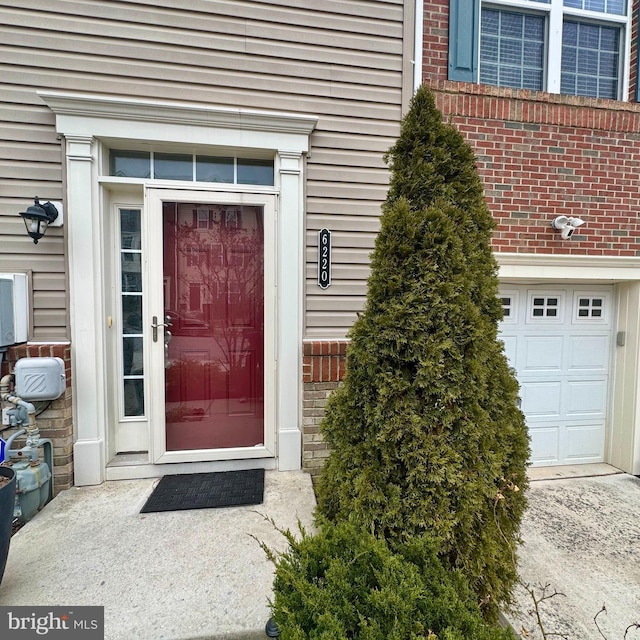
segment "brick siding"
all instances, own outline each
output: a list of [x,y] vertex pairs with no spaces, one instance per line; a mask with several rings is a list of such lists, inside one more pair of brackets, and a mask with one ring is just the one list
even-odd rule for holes
[[[480,176],[485,187],[486,200],[497,223],[492,245],[495,251],[537,254],[566,254],[604,256],[640,256],[640,226],[637,215],[640,207],[640,105],[636,103],[595,99],[447,81],[448,0],[425,3],[425,22],[423,67],[425,80],[435,92],[438,108],[459,130],[475,151]],[[569,240],[564,240],[550,227],[551,219],[560,215],[579,217],[587,222]],[[634,96],[636,56],[632,60],[630,97]]]
[[303,346],[303,469],[313,476],[318,474],[329,452],[320,432],[320,423],[324,415],[324,409],[328,398],[344,377],[347,341],[317,341],[304,341]]
[[[65,362],[66,380],[66,389],[64,394],[58,399],[52,402],[44,412],[37,417],[37,424],[42,438],[50,439],[53,444],[54,466],[54,493],[58,494],[62,490],[70,488],[73,484],[73,429],[72,406],[71,371],[71,346],[64,344],[60,345],[24,344],[9,349],[2,366],[2,375],[10,373],[18,359],[25,357],[59,357]],[[4,431],[2,437],[6,440],[13,431]],[[13,448],[22,446],[23,442],[19,437]],[[37,411],[41,403],[37,403]]]

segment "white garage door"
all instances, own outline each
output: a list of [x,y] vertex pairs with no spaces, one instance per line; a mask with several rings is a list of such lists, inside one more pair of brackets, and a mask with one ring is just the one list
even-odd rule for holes
[[611,349],[613,291],[611,287],[558,287],[504,286],[500,290],[505,316],[501,326],[501,335],[510,364],[516,371],[521,388],[522,407],[531,437],[532,459],[534,466],[599,462],[604,460]]

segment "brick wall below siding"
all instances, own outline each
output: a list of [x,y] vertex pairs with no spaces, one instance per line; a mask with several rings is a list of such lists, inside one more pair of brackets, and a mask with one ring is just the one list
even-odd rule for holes
[[[635,100],[639,0],[633,2],[633,44],[631,52],[628,101],[607,100],[447,80],[449,0],[431,0],[424,3],[423,79],[434,91],[437,105],[446,120],[454,124],[474,150],[488,206],[497,223],[492,245],[496,252],[624,257],[640,257],[640,224],[637,213],[640,207],[640,105]],[[550,227],[556,216],[581,217],[586,223],[568,242]]]
[[303,469],[314,476],[319,473],[329,453],[328,448],[320,432],[320,424],[324,415],[324,409],[328,398],[344,377],[347,344],[346,340],[334,341],[305,341],[303,347]]
[[[73,485],[73,432],[70,345],[66,344],[45,345],[41,344],[24,344],[9,349],[2,366],[2,375],[12,372],[17,360],[24,357],[59,357],[65,362],[66,380],[66,389],[64,394],[58,399],[52,402],[37,418],[37,424],[42,438],[50,439],[53,444],[54,466],[54,494],[69,488]],[[23,446],[24,441],[21,437],[14,444],[14,448]],[[13,431],[9,430],[2,433],[2,437],[6,440]],[[37,411],[46,403],[34,403]]]

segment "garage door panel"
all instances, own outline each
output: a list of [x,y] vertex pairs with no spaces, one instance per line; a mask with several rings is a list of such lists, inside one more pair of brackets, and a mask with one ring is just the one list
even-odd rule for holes
[[576,371],[595,371],[606,372],[608,368],[609,357],[610,339],[609,333],[604,335],[572,335],[567,337],[568,345],[568,358],[569,356],[568,369],[569,373]]
[[553,287],[509,285],[502,294],[502,307],[508,311],[502,324],[500,338],[505,342],[505,352],[520,384],[522,405],[531,438],[532,463],[537,466],[595,462],[604,461],[612,340],[613,288],[568,285]]
[[561,381],[526,381],[521,383],[522,410],[528,418],[558,418],[561,414]]
[[547,335],[541,336],[529,335],[523,337],[524,343],[524,361],[520,368],[522,374],[544,371],[560,371],[562,367],[562,359],[563,335]]
[[573,425],[569,424],[566,428],[566,460],[574,462],[585,462],[598,461],[602,460],[604,452],[604,431],[602,427],[602,423],[595,423],[591,424],[579,424]]
[[601,379],[599,380],[571,380],[567,382],[567,408],[566,413],[567,417],[582,416],[604,419],[606,407],[606,399],[607,389],[606,380]]
[[517,355],[518,351],[517,346],[518,342],[517,337],[513,336],[501,336],[501,338],[504,343],[504,349],[508,362],[511,367],[516,368],[517,366]]
[[541,464],[543,463],[550,464],[558,462],[559,443],[560,429],[559,425],[550,425],[544,427],[530,428],[530,432],[532,456],[531,458],[532,462]]

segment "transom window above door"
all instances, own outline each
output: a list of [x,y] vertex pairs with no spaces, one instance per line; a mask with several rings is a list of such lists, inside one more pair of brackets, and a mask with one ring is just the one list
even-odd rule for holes
[[204,155],[147,151],[111,149],[109,155],[110,176],[134,178],[187,181],[213,183],[274,186],[274,158],[253,158],[230,156]]
[[[450,55],[470,58],[474,61],[466,69],[462,63],[457,68],[455,59],[450,60],[450,79],[479,82],[488,85],[546,91],[552,93],[612,99],[624,99],[629,67],[629,43],[631,24],[630,0],[479,0],[479,21],[469,27],[458,28],[459,39],[469,38],[469,44],[450,43]],[[459,11],[463,0],[451,0],[452,15],[455,21]]]

